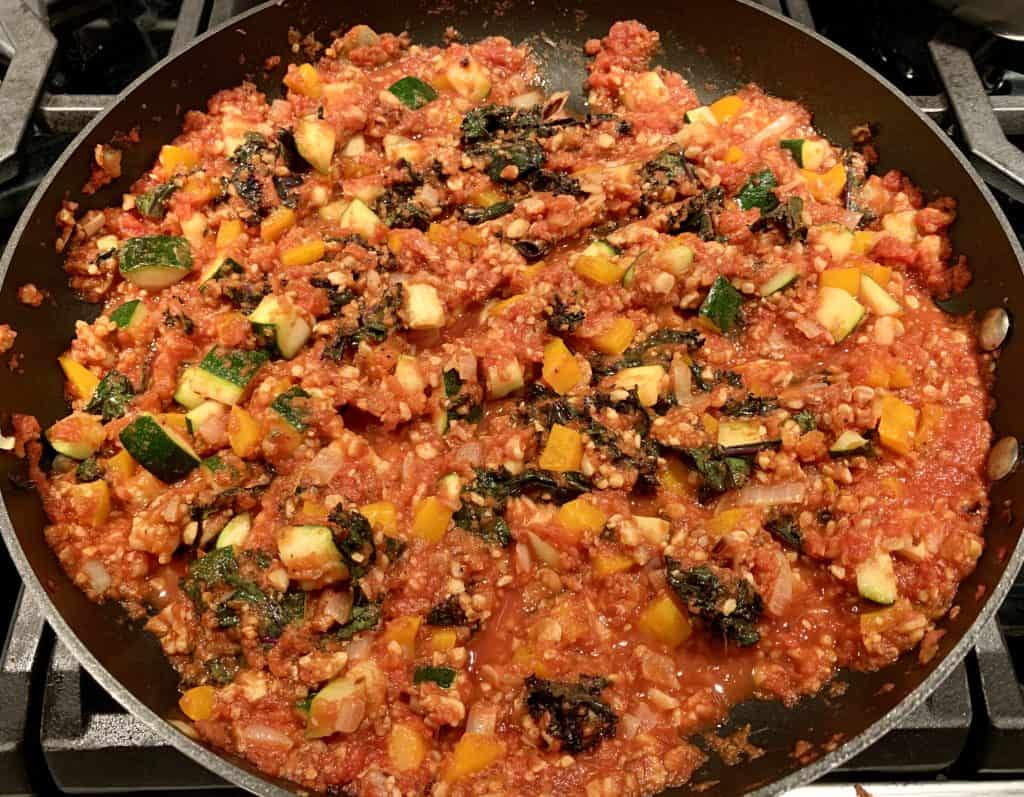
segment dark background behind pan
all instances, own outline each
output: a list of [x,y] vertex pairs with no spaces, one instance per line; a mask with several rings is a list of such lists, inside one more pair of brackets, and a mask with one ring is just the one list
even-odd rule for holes
[[[582,42],[605,33],[613,20],[633,16],[662,33],[663,48],[656,62],[682,73],[705,100],[752,79],[770,92],[809,104],[818,127],[836,142],[847,143],[851,126],[868,121],[877,124],[882,171],[899,165],[930,194],[949,194],[960,200],[961,216],[954,229],[954,247],[969,256],[977,278],[958,308],[1013,307],[1024,294],[1018,249],[998,209],[943,135],[880,81],[824,41],[737,0],[697,0],[668,4],[643,0],[629,5],[601,0],[580,7],[495,0],[443,2],[428,11],[424,3],[396,0],[368,11],[355,4],[292,0],[270,5],[202,39],[135,84],[111,111],[84,131],[36,194],[5,255],[6,276],[0,298],[0,318],[19,331],[16,350],[24,354],[22,372],[2,375],[0,411],[36,413],[44,426],[67,412],[57,360],[72,336],[75,318],[94,318],[97,308],[80,303],[68,292],[54,247],[54,219],[64,196],[82,202],[82,209],[113,204],[156,155],[159,146],[177,135],[184,110],[204,107],[211,93],[251,78],[270,93],[278,93],[284,66],[263,73],[264,58],[276,54],[293,61],[286,34],[290,26],[329,42],[330,33],[363,22],[380,31],[409,30],[417,42],[439,43],[446,27],[454,26],[469,40],[492,34],[530,43],[544,63],[550,88],[578,88],[583,78]],[[714,755],[694,781],[720,780],[716,793],[735,794],[761,788],[772,791],[816,777],[884,733],[900,714],[936,685],[968,648],[979,615],[987,618],[999,603],[1020,560],[1018,523],[1010,510],[1024,488],[1024,475],[1017,473],[993,487],[988,543],[977,570],[961,587],[959,617],[949,622],[936,659],[921,667],[912,655],[880,673],[840,675],[849,686],[843,697],[806,699],[793,708],[752,701],[737,708],[727,729],[750,723],[752,742],[766,749],[765,756],[737,767],[723,767]],[[20,468],[7,456],[0,463],[0,484],[10,520],[0,517],[5,538],[32,594],[41,599],[40,582],[56,611],[51,624],[102,685],[145,720],[176,715],[177,681],[152,638],[127,623],[117,608],[93,606],[66,578],[42,538],[43,515],[36,495],[15,489],[6,477]],[[1014,417],[1012,398],[1024,388],[1024,347],[1012,334],[1003,354],[997,396],[1002,397],[992,421],[998,435],[1021,435],[1024,418]],[[78,193],[88,177],[93,147],[137,127],[141,141],[124,154],[122,179],[88,199]],[[280,793],[277,788],[170,731],[176,745],[224,776],[261,793]],[[803,770],[790,753],[799,739],[819,746],[856,737],[854,741]],[[17,287],[29,280],[50,292],[55,301],[32,310],[16,302]]]

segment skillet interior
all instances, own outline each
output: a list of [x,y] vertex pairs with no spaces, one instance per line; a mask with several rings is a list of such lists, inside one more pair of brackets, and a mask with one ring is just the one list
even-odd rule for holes
[[[54,247],[54,218],[65,195],[88,208],[112,204],[179,129],[183,110],[204,107],[210,94],[250,78],[269,91],[278,91],[283,68],[261,72],[265,57],[276,54],[294,61],[285,33],[290,26],[328,41],[330,32],[363,22],[379,30],[409,30],[417,42],[438,43],[447,25],[456,26],[468,41],[491,34],[531,42],[546,64],[552,87],[572,87],[583,80],[581,45],[587,37],[603,35],[613,20],[632,15],[663,34],[663,50],[657,62],[681,72],[701,95],[710,96],[752,79],[777,95],[804,101],[815,113],[815,123],[835,141],[846,142],[851,125],[870,120],[878,124],[883,169],[899,165],[929,193],[950,194],[959,200],[962,215],[953,230],[954,248],[970,257],[977,279],[960,303],[963,309],[1015,304],[1023,296],[1019,246],[988,194],[940,132],[852,60],[794,26],[737,1],[693,0],[671,6],[646,0],[626,10],[610,0],[559,8],[530,3],[513,7],[504,0],[448,0],[427,14],[420,3],[396,0],[368,13],[353,10],[357,3],[329,4],[312,0],[275,2],[207,37],[133,85],[113,110],[82,133],[33,199],[0,265],[7,274],[0,297],[0,318],[20,332],[15,350],[24,354],[21,373],[3,375],[0,412],[31,412],[46,426],[66,412],[56,360],[72,336],[76,317],[93,318],[97,309],[80,303],[68,292]],[[880,673],[843,675],[850,686],[843,697],[807,699],[788,711],[777,704],[747,703],[734,712],[735,724],[752,724],[751,741],[767,750],[764,757],[731,769],[712,761],[694,780],[720,780],[717,793],[775,792],[818,776],[878,737],[937,684],[967,650],[974,621],[992,616],[1023,556],[1019,524],[1005,508],[1024,490],[1024,474],[1018,472],[992,489],[993,516],[988,528],[988,544],[975,573],[961,587],[961,609],[930,664],[921,667],[911,656]],[[198,760],[239,784],[262,794],[282,794],[278,787],[187,740],[154,718],[176,714],[176,680],[152,638],[125,623],[118,609],[92,605],[64,575],[41,535],[44,517],[36,495],[15,490],[6,476],[19,469],[9,456],[0,460],[0,484],[9,518],[0,512],[0,526],[31,591],[41,600],[45,590],[54,626],[103,686]],[[136,127],[141,140],[124,155],[124,178],[88,199],[78,193],[87,178],[93,146]],[[997,395],[1003,397],[992,421],[998,435],[1024,435],[1024,418],[1012,415],[1009,398],[1024,385],[1024,344],[1012,334],[1002,356]],[[803,770],[790,753],[798,739],[820,744],[836,736],[855,740]],[[17,287],[31,279],[55,299],[36,310],[17,303]]]

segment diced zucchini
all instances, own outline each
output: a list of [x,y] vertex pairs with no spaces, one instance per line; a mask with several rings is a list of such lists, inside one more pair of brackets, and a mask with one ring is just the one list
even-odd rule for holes
[[823,163],[828,151],[828,143],[823,140],[789,139],[783,139],[779,142],[781,148],[786,149],[791,153],[797,165],[816,172]]
[[329,173],[336,142],[336,135],[334,130],[327,122],[316,119],[301,119],[296,123],[294,131],[295,146],[299,153],[314,169],[322,174]]
[[882,217],[882,229],[906,243],[912,244],[917,240],[918,234],[916,223],[916,211],[910,210],[887,213]]
[[393,83],[388,89],[402,104],[414,111],[437,98],[437,92],[428,84],[415,76],[406,76]]
[[145,306],[141,300],[136,299],[127,302],[121,305],[111,312],[109,318],[118,327],[124,329],[131,329],[136,327],[141,324],[146,314],[146,310]]
[[874,313],[879,316],[898,315],[903,311],[900,304],[872,278],[863,273],[860,284],[860,297],[864,304]]
[[310,394],[299,386],[294,386],[275,397],[270,407],[284,420],[297,431],[302,432],[309,428],[306,420],[308,412],[308,406],[301,400],[310,398]]
[[652,406],[656,404],[660,396],[662,384],[666,373],[663,367],[659,365],[651,365],[626,368],[619,371],[613,379],[614,385],[618,388],[625,390],[636,389],[640,401],[643,406]]
[[219,533],[215,544],[216,548],[232,547],[238,550],[245,542],[251,530],[251,517],[249,513],[242,513],[232,517]]
[[193,391],[201,396],[229,405],[233,405],[238,402],[245,392],[248,386],[267,359],[267,354],[263,351],[234,350],[215,347],[209,351],[190,376],[190,386]]
[[394,163],[401,160],[405,160],[414,165],[423,160],[424,149],[421,143],[399,135],[389,134],[384,136],[382,143],[384,150],[385,156],[389,162]]
[[76,460],[86,460],[96,452],[103,443],[105,435],[101,419],[97,416],[80,412],[76,412],[52,425],[46,432],[46,437],[52,447],[59,453]]
[[416,358],[410,355],[400,355],[395,367],[394,375],[404,391],[410,394],[419,394],[427,387]]
[[819,289],[819,302],[815,317],[818,323],[829,331],[836,343],[841,342],[855,329],[865,315],[865,308],[844,289],[826,286]]
[[891,557],[889,553],[881,552],[861,563],[856,570],[856,579],[858,592],[863,598],[882,605],[892,605],[898,597],[898,587]]
[[182,371],[174,397],[175,401],[190,410],[195,408],[202,404],[204,400],[203,396],[196,391],[193,385],[193,381],[198,370],[197,366],[188,366]]
[[462,486],[460,478],[457,473],[453,472],[445,475],[438,482],[438,486],[437,493],[439,497],[447,501],[454,503],[458,501]]
[[693,123],[698,122],[713,126],[718,126],[718,121],[714,114],[708,106],[701,106],[688,111],[684,115],[684,121],[687,123]]
[[761,296],[766,297],[772,295],[781,291],[795,283],[799,276],[799,271],[794,267],[790,266],[786,266],[766,281],[760,289]]
[[436,289],[431,285],[423,283],[405,283],[404,288],[404,304],[403,311],[406,323],[412,329],[437,329],[443,327],[445,323],[445,308],[439,297]]
[[245,270],[239,263],[232,258],[219,254],[203,272],[200,279],[201,286],[210,281],[223,279],[233,274],[242,274]]
[[486,371],[488,395],[492,398],[501,398],[523,387],[524,383],[524,374],[522,366],[517,360],[511,359],[496,365],[489,366]]
[[597,239],[587,246],[587,248],[582,252],[582,256],[589,257],[600,257],[613,258],[621,254],[621,250],[605,239]]
[[286,359],[291,359],[296,355],[309,337],[312,330],[310,325],[295,306],[272,295],[266,295],[248,317],[258,332],[267,336],[273,341],[278,352]]
[[445,74],[453,89],[461,96],[475,102],[482,101],[489,94],[491,87],[491,80],[486,70],[480,63],[469,57],[464,57],[457,60],[448,67]]
[[857,432],[852,430],[846,430],[839,436],[829,449],[830,454],[834,457],[848,456],[856,453],[868,447],[869,443],[867,439]]
[[450,421],[448,411],[443,405],[435,409],[433,416],[433,422],[435,429],[439,435],[445,435],[450,427]]
[[[328,737],[337,732],[345,732],[350,733],[356,730],[358,723],[355,719],[347,723],[345,718],[349,713],[340,711],[341,704],[347,702],[356,695],[357,688],[355,683],[347,677],[339,677],[332,680],[312,698],[307,719],[306,737],[313,739]],[[358,720],[363,721],[360,714]]]
[[834,263],[840,263],[849,255],[853,247],[854,236],[852,232],[838,224],[830,224],[821,226],[817,232],[817,240],[829,250]]
[[218,402],[213,400],[206,400],[185,414],[186,425],[190,434],[196,436],[201,426],[208,420],[213,417],[224,414],[226,408]]
[[278,538],[278,553],[283,564],[289,571],[317,571],[326,572],[337,566],[343,566],[342,556],[334,542],[332,530],[328,526],[316,525],[295,525],[284,528]]
[[724,333],[732,329],[736,324],[739,318],[742,301],[742,295],[724,276],[718,275],[707,296],[699,309],[699,315],[709,321],[720,331]]
[[759,419],[739,419],[723,417],[719,419],[717,437],[718,445],[728,453],[729,449],[740,448],[745,448],[765,442],[765,436],[761,430],[762,425]]
[[172,483],[184,477],[200,464],[200,459],[190,445],[178,434],[159,422],[153,415],[147,413],[139,416],[123,429],[120,435],[120,441],[129,454],[143,467],[159,479],[167,483]]
[[186,239],[179,236],[153,235],[132,238],[128,239],[121,248],[118,260],[120,273],[135,285],[148,290],[159,290],[180,281],[191,271],[192,259],[190,247]]
[[658,252],[656,258],[658,265],[671,273],[678,278],[684,276],[692,266],[695,254],[691,247],[678,242],[672,242]]
[[368,240],[373,239],[380,230],[385,228],[380,219],[362,200],[357,198],[351,201],[339,220],[339,227],[360,235]]

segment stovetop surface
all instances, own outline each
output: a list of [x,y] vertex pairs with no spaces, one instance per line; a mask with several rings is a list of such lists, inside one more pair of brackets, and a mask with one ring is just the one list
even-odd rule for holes
[[[238,792],[158,740],[129,715],[85,673],[53,635],[34,606],[19,605],[20,579],[5,552],[0,548],[0,630],[9,629],[0,678],[0,795],[105,792],[224,795]],[[817,785],[799,791],[800,797],[853,796],[853,783],[863,783],[873,797],[900,795],[1024,794],[1024,604],[1024,580],[1013,588],[997,619],[985,629],[976,649],[939,690],[894,732]],[[18,152],[18,175],[0,184],[0,241],[6,239],[35,184],[90,114],[179,42],[254,5],[249,0],[29,0],[44,9],[58,44],[34,122]],[[765,4],[815,28],[883,73],[956,137],[958,133],[927,43],[950,20],[924,0],[867,0],[842,4],[829,0],[761,0]],[[978,32],[965,37],[980,78],[1012,143],[1024,146],[1024,42],[1009,42]],[[1024,205],[1004,194],[996,194],[1018,236],[1024,239]],[[0,80],[7,64],[0,3]],[[15,706],[27,708],[19,725]]]

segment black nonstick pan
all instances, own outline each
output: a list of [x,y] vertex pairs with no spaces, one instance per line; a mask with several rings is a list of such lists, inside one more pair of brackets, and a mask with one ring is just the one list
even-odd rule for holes
[[[68,290],[55,248],[55,220],[63,199],[79,202],[82,209],[113,204],[179,129],[186,109],[203,108],[212,93],[250,79],[270,93],[279,92],[285,62],[301,58],[290,49],[289,27],[330,42],[331,33],[362,22],[381,32],[408,30],[417,42],[440,43],[446,27],[455,26],[469,40],[492,34],[530,43],[544,63],[551,87],[577,88],[583,82],[583,41],[604,34],[615,19],[635,17],[663,35],[660,63],[683,74],[703,97],[713,96],[751,80],[770,92],[806,103],[814,112],[816,125],[836,142],[848,142],[851,126],[870,121],[877,127],[882,170],[899,166],[929,193],[951,195],[959,201],[960,215],[953,231],[954,248],[970,258],[976,281],[951,309],[956,312],[1015,311],[1024,300],[1021,248],[990,194],[949,139],[881,77],[819,37],[742,0],[680,0],[673,2],[595,0],[584,5],[498,0],[444,0],[433,7],[413,0],[395,0],[373,8],[346,0],[283,0],[269,3],[204,36],[136,81],[109,110],[86,128],[54,166],[26,209],[0,264],[0,319],[16,328],[21,370],[0,375],[0,415],[31,412],[45,426],[67,413],[57,359],[71,339],[76,318],[93,318],[98,310],[77,300]],[[751,738],[766,754],[740,766],[726,767],[714,755],[694,781],[717,781],[714,794],[774,794],[817,778],[884,735],[954,669],[1003,599],[1024,556],[1017,498],[1024,497],[1024,473],[1017,472],[994,484],[986,547],[974,574],[960,588],[957,617],[947,621],[937,656],[922,666],[913,654],[879,673],[841,673],[848,687],[842,696],[807,698],[794,707],[751,701],[736,708],[730,726],[751,725]],[[175,747],[230,781],[263,796],[292,793],[289,784],[270,782],[247,765],[194,743],[165,720],[177,716],[177,680],[154,639],[125,620],[117,607],[93,605],[66,577],[43,539],[44,515],[36,494],[15,487],[21,463],[5,456],[0,463],[0,531],[24,579],[29,598],[42,604],[56,633],[104,688]],[[993,421],[995,439],[1024,437],[1024,415],[1014,405],[1024,388],[1024,341],[1012,332],[1002,348]],[[123,178],[91,196],[82,196],[95,148],[135,129],[139,140],[124,152]],[[36,310],[20,305],[17,288],[30,280],[54,298]],[[809,762],[792,755],[797,741],[810,743],[819,757]],[[281,55],[283,64],[264,72],[267,56]],[[1015,453],[1013,441],[1002,444],[1004,452]]]

